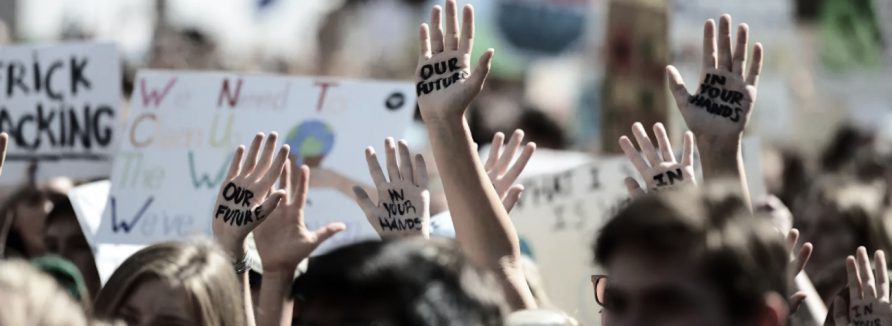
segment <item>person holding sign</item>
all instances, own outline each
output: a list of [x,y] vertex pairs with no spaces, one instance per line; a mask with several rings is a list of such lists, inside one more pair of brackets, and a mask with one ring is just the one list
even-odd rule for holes
[[[633,134],[637,141],[646,159],[642,159],[642,155],[638,152],[630,139],[624,135],[619,138],[619,145],[644,180],[648,191],[659,191],[687,186],[696,186],[695,174],[693,164],[693,135],[689,130],[684,136],[682,158],[679,164],[676,159],[663,123],[654,124],[653,129],[657,139],[659,150],[658,154],[641,123],[636,122],[632,127]],[[631,198],[636,198],[645,193],[634,178],[628,177],[624,181]]]
[[430,238],[431,226],[429,209],[430,197],[428,186],[428,173],[425,161],[421,154],[416,154],[413,159],[409,151],[408,144],[403,140],[399,140],[399,164],[396,157],[397,150],[393,138],[387,138],[385,142],[386,161],[389,178],[386,179],[373,148],[369,147],[365,151],[370,173],[378,190],[378,204],[373,203],[368,194],[360,185],[353,188],[357,202],[373,227],[383,239],[407,236],[419,235],[425,238]]
[[421,49],[416,74],[418,102],[422,118],[427,126],[433,153],[443,181],[444,190],[455,227],[456,239],[471,261],[494,272],[501,283],[509,304],[513,310],[532,308],[536,306],[522,271],[519,240],[512,222],[476,153],[464,115],[469,105],[481,90],[489,72],[494,51],[490,49],[483,53],[473,73],[470,62],[474,36],[474,10],[469,4],[463,8],[463,24],[459,25],[456,0],[447,0],[445,7],[445,32],[441,25],[441,7],[435,6],[432,11],[431,25],[422,24],[419,31]]
[[692,95],[686,90],[685,84],[677,69],[673,65],[666,66],[668,84],[678,107],[687,125],[696,137],[704,179],[711,180],[721,177],[731,177],[740,180],[742,194],[749,204],[750,200],[743,164],[741,145],[744,130],[750,118],[757,95],[757,87],[762,65],[763,48],[759,42],[753,46],[753,61],[746,68],[749,26],[744,23],[739,25],[737,31],[737,42],[732,54],[731,16],[726,14],[721,16],[719,23],[718,43],[716,39],[715,21],[709,18],[704,25],[703,58],[700,82],[696,93]]

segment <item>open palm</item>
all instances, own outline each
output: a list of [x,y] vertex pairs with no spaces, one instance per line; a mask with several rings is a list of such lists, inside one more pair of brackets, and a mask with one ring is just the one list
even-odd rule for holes
[[[630,139],[624,135],[619,138],[619,145],[644,180],[648,191],[658,191],[692,185],[696,185],[693,163],[693,135],[690,131],[685,133],[683,146],[682,159],[680,163],[675,158],[665,129],[662,123],[656,123],[653,128],[658,142],[659,154],[648,137],[641,123],[636,122],[632,127],[633,134],[637,141],[644,157],[638,152]],[[626,185],[631,197],[637,197],[645,192],[634,179],[630,177],[625,180]]]
[[301,166],[294,174],[292,164],[289,158],[279,180],[279,189],[285,191],[285,197],[276,209],[254,231],[254,237],[257,249],[262,261],[263,271],[284,271],[292,273],[298,264],[307,257],[323,242],[347,227],[342,223],[335,223],[329,224],[317,230],[310,230],[305,226],[304,208],[306,203],[310,173],[309,168],[305,165]]
[[416,87],[419,105],[423,115],[429,118],[436,118],[448,116],[460,116],[482,88],[485,79],[488,74],[493,53],[491,48],[480,59],[476,69],[472,74],[470,66],[470,60],[474,36],[474,19],[473,8],[467,4],[463,10],[463,23],[460,27],[457,16],[457,6],[455,0],[448,0],[446,3],[445,34],[441,26],[441,7],[435,6],[432,11],[430,28],[427,24],[422,24],[420,31],[421,50],[416,73]]
[[378,203],[373,203],[364,189],[358,186],[354,187],[357,201],[371,224],[382,238],[392,238],[418,235],[429,237],[431,228],[430,223],[429,205],[430,197],[428,187],[428,174],[425,162],[421,155],[416,155],[413,161],[406,142],[401,140],[399,144],[399,163],[396,158],[396,147],[392,138],[387,138],[385,143],[386,161],[389,178],[385,179],[384,173],[381,168],[374,150],[370,147],[366,150],[366,154],[369,170],[378,192]]
[[715,23],[711,18],[704,25],[703,58],[700,80],[696,91],[693,95],[688,92],[678,70],[673,66],[667,66],[668,83],[680,111],[688,127],[699,137],[712,137],[727,139],[741,135],[750,117],[757,94],[757,85],[762,63],[762,46],[758,42],[754,45],[752,62],[746,74],[746,67],[748,40],[748,25],[740,24],[737,33],[737,43],[732,55],[731,42],[731,16],[726,14],[720,18],[718,41],[716,43]]

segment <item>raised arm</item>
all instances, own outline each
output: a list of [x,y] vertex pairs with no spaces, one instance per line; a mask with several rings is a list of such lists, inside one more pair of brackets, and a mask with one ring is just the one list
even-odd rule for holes
[[317,230],[310,230],[306,228],[303,208],[306,203],[310,173],[309,168],[304,165],[298,169],[288,160],[279,181],[279,188],[286,193],[285,199],[253,233],[257,249],[262,261],[263,271],[263,280],[260,291],[257,315],[257,324],[261,326],[274,325],[291,325],[294,300],[290,297],[290,291],[297,265],[306,258],[323,242],[347,227],[342,223],[331,223]]
[[677,69],[671,65],[667,67],[668,84],[686,124],[695,134],[700,157],[704,180],[708,181],[718,178],[734,178],[740,181],[742,194],[749,205],[750,199],[742,158],[741,142],[745,128],[749,120],[757,94],[757,86],[762,64],[762,45],[756,42],[753,49],[753,61],[747,70],[746,65],[748,41],[748,26],[744,23],[739,25],[737,31],[737,42],[732,54],[731,16],[726,14],[720,17],[718,43],[716,39],[715,22],[711,19],[707,20],[704,27],[703,58],[700,81],[696,93],[692,95],[687,91],[684,82]]
[[273,155],[276,151],[277,133],[270,133],[261,152],[260,147],[264,139],[264,133],[258,133],[254,138],[243,164],[244,146],[239,146],[232,160],[226,180],[222,184],[214,206],[212,227],[215,239],[230,256],[242,287],[248,324],[254,324],[253,306],[247,281],[249,257],[245,248],[245,240],[248,234],[276,209],[285,195],[284,191],[270,191],[273,185],[280,175],[289,153],[289,145],[283,145],[273,159]]
[[513,309],[523,309],[535,307],[535,303],[525,280],[520,264],[519,241],[514,227],[475,150],[464,116],[466,109],[482,88],[489,71],[493,54],[493,49],[484,52],[472,74],[470,67],[470,57],[474,35],[474,14],[471,6],[465,6],[463,12],[463,25],[459,25],[455,0],[448,0],[446,4],[445,32],[440,28],[441,9],[436,5],[432,12],[432,25],[422,24],[420,31],[421,54],[416,72],[418,101],[423,119],[427,125],[433,152],[443,183],[445,192],[456,230],[456,238],[471,260],[494,271],[502,284],[507,298]]

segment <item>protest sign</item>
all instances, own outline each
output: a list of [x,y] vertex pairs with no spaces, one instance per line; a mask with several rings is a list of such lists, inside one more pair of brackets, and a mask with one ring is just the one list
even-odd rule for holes
[[[401,136],[411,121],[414,111],[414,84],[402,82],[334,80],[298,77],[187,72],[141,71],[136,79],[128,122],[111,177],[112,187],[97,238],[99,243],[149,244],[165,240],[186,238],[199,234],[210,235],[214,202],[236,146],[248,144],[257,132],[278,131],[281,142],[290,145],[293,161],[315,168],[324,168],[356,181],[371,184],[363,151],[369,145],[380,145],[386,136]],[[378,237],[353,199],[331,189],[313,188],[309,193],[306,223],[312,229],[335,221],[347,223],[347,229],[321,246],[321,251],[355,240]]]
[[[553,304],[585,324],[595,324],[598,318],[589,277],[596,270],[590,248],[598,231],[628,198],[623,179],[628,176],[639,178],[626,157],[617,156],[603,159],[591,158],[576,167],[552,172],[522,175],[521,182],[525,187],[524,194],[510,214],[519,236],[525,247],[529,249],[538,267],[547,291]],[[565,156],[574,159],[579,157],[571,153],[537,153],[528,165],[536,171],[537,162],[562,160]]]
[[94,178],[108,175],[117,141],[116,132],[118,117],[118,107],[121,100],[121,70],[116,48],[111,44],[72,43],[58,45],[12,46],[0,48],[0,130],[7,132],[10,138],[4,174],[19,178],[0,178],[0,183],[11,184],[21,182],[31,161],[38,162],[37,176],[41,181],[56,176],[66,176],[74,178]]

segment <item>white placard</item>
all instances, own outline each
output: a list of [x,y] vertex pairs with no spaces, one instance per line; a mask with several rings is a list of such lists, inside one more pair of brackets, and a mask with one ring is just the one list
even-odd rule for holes
[[116,148],[119,108],[121,101],[121,70],[116,47],[111,44],[83,43],[0,47],[0,130],[8,132],[10,139],[6,162],[0,184],[15,184],[24,180],[30,161],[38,161],[37,177],[42,181],[57,176],[87,179],[107,176],[111,168],[111,161]]
[[[381,146],[385,137],[402,135],[412,121],[415,105],[414,84],[403,82],[339,80],[286,76],[187,72],[141,71],[136,78],[128,123],[111,178],[112,188],[97,238],[100,243],[145,244],[211,234],[212,206],[235,149],[240,144],[249,144],[256,132],[278,131],[281,141],[290,145],[293,157],[297,162],[328,169],[356,181],[372,185],[363,151],[369,145]],[[351,197],[328,188],[311,188],[306,213],[307,226],[312,229],[331,222],[346,222],[347,229],[325,243],[316,253],[353,241],[378,237]]]

